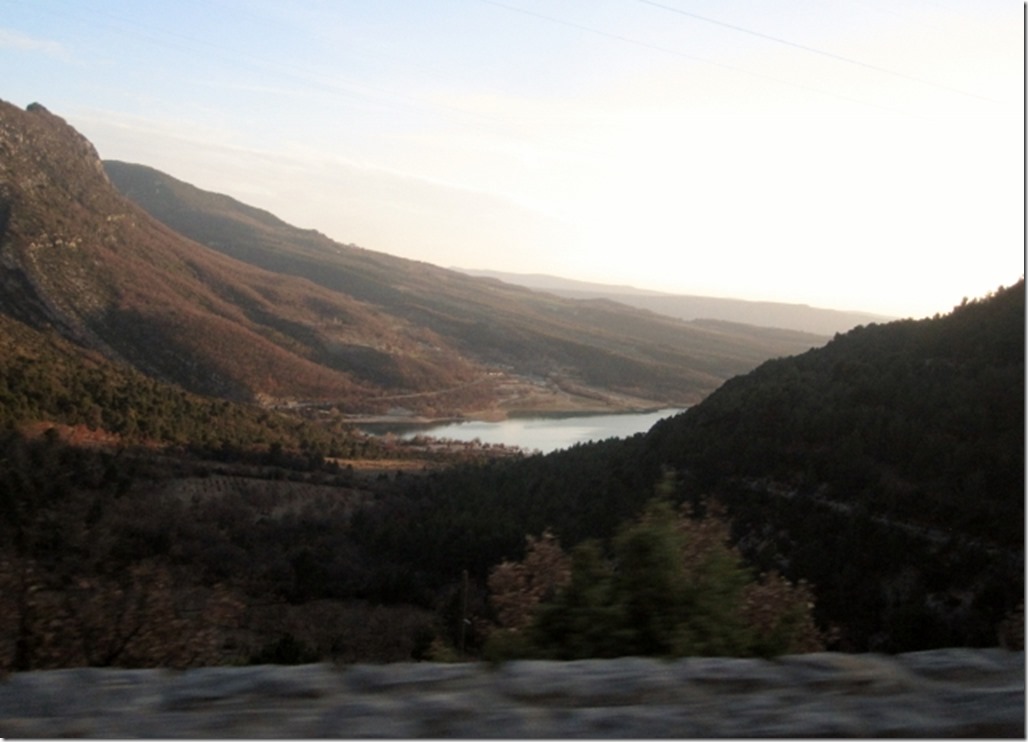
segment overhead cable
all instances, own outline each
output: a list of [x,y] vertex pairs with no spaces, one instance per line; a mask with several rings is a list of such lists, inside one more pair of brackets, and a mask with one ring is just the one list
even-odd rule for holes
[[478,0],[483,3],[573,28],[618,41],[714,66],[741,74],[777,83],[783,85],[843,100],[860,105],[876,108],[896,113],[897,109],[820,88],[810,86],[739,67],[715,61],[687,53],[680,50],[654,44],[598,29],[575,22],[562,19],[510,5],[498,0]]
[[901,78],[961,95],[993,103],[993,99],[914,76],[892,69],[869,63],[850,57],[804,45],[782,38],[704,16],[653,0],[637,0],[638,2],[702,21],[811,53]]

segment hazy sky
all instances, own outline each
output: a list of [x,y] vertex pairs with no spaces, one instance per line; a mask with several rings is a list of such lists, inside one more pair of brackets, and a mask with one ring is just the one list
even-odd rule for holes
[[1009,0],[721,0],[123,0],[0,0],[0,97],[21,107],[37,100],[90,138],[103,157],[150,165],[205,189],[222,192],[345,242],[439,265],[543,273],[685,293],[797,302],[920,317],[1017,280],[1024,270],[1024,81],[1023,4]]

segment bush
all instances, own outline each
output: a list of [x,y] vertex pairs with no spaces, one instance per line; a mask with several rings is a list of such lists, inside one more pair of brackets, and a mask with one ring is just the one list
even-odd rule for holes
[[[584,542],[572,552],[569,571],[553,536],[529,541],[524,562],[500,564],[490,575],[491,600],[500,623],[486,645],[486,658],[496,661],[518,657],[537,657],[566,660],[618,656],[762,656],[824,649],[824,641],[813,620],[814,594],[806,584],[793,585],[775,573],[758,579],[728,542],[728,527],[715,505],[703,519],[692,518],[688,509],[676,512],[666,500],[653,500],[639,519],[622,527],[613,541],[609,558],[598,542]],[[552,597],[545,599],[543,586],[548,586]]]

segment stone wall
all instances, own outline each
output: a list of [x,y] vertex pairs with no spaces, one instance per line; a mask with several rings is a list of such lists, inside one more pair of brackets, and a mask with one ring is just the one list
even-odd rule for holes
[[1024,653],[1001,650],[946,649],[891,656],[822,653],[784,657],[777,660],[698,658],[670,661],[636,658],[566,662],[520,661],[497,666],[481,664],[438,664],[266,666],[164,670],[76,669],[17,673],[0,682],[0,737],[304,738],[309,737],[613,738],[808,737],[1025,737]]

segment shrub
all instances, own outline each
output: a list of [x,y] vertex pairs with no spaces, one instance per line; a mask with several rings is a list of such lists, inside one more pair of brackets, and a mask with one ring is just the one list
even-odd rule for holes
[[609,557],[598,542],[586,542],[575,548],[569,562],[550,533],[529,541],[524,562],[499,564],[490,574],[491,601],[500,624],[486,645],[486,658],[540,657],[565,660],[633,655],[673,657],[696,655],[721,656],[762,656],[824,649],[824,641],[813,620],[814,592],[805,584],[793,585],[776,573],[758,578],[743,562],[739,552],[728,543],[729,528],[714,504],[703,518],[694,518],[688,508],[676,512],[667,500],[652,500],[639,519],[623,526],[613,540]]

